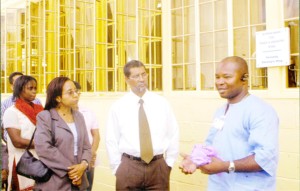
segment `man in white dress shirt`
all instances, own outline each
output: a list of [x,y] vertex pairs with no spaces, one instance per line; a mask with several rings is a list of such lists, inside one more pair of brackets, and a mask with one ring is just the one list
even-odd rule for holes
[[[172,110],[166,99],[161,96],[147,90],[148,84],[148,75],[145,67],[142,62],[135,60],[130,60],[124,67],[124,72],[126,83],[130,86],[131,91],[127,93],[121,98],[113,104],[110,110],[107,123],[106,136],[106,146],[110,161],[110,165],[116,177],[116,190],[169,190],[169,180],[172,167],[178,155],[179,137],[179,130],[178,125]],[[142,98],[142,104],[147,118],[152,144],[153,157],[148,161],[141,158],[139,130],[139,109],[141,104],[139,103]]]

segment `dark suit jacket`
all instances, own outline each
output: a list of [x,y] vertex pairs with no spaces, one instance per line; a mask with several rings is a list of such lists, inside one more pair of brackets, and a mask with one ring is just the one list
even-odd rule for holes
[[[91,145],[90,145],[86,128],[84,119],[81,113],[77,111],[73,110],[73,116],[75,123],[78,135],[78,153],[77,157],[78,161],[75,161],[74,154],[74,138],[72,133],[70,129],[63,119],[60,117],[55,109],[51,109],[50,112],[46,110],[39,113],[37,117],[37,129],[35,133],[34,139],[35,149],[38,156],[41,161],[45,164],[54,172],[52,176],[48,182],[42,183],[36,183],[36,190],[51,191],[57,190],[65,191],[72,190],[71,185],[71,181],[68,177],[68,171],[67,167],[79,163],[83,160],[90,162],[91,158]],[[54,123],[55,135],[55,144],[53,147],[52,143],[51,124]],[[83,179],[82,185],[89,185],[85,181],[87,180]],[[81,190],[85,188],[81,188]]]

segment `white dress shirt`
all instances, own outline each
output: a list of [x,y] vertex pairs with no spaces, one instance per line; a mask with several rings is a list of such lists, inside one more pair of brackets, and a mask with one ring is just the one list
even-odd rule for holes
[[[138,113],[140,105],[139,102],[140,98],[131,91],[130,91],[112,105],[109,113],[106,130],[106,146],[110,161],[110,165],[114,174],[121,162],[122,153],[126,153],[140,158],[139,128]],[[168,166],[172,167],[178,155],[179,139],[179,130],[177,122],[169,104],[165,98],[152,92],[146,91],[142,98],[144,102],[143,106],[148,120],[152,141],[154,155],[165,154],[165,158]]]

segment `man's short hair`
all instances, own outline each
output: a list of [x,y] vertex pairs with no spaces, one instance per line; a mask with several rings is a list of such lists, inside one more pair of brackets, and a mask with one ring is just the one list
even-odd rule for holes
[[144,67],[146,70],[145,66],[141,61],[137,60],[132,60],[128,62],[127,62],[124,67],[123,70],[125,76],[128,77],[130,76],[130,70],[131,68]]
[[9,82],[12,86],[13,84],[13,78],[18,75],[23,76],[23,73],[19,72],[14,72],[10,74],[9,77]]

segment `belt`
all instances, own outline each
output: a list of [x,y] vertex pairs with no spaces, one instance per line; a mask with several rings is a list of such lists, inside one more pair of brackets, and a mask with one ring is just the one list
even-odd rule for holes
[[[143,159],[139,158],[141,157],[137,157],[124,153],[123,152],[123,156],[124,156],[132,160],[143,161],[144,163]],[[150,162],[154,161],[158,159],[163,158],[163,154],[159,154],[161,155],[155,155]]]

